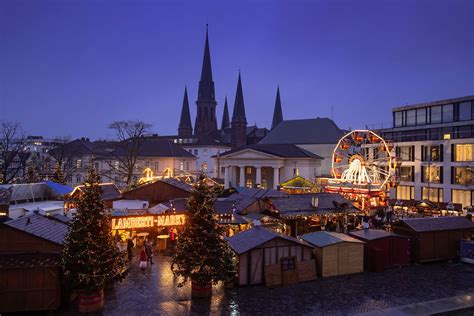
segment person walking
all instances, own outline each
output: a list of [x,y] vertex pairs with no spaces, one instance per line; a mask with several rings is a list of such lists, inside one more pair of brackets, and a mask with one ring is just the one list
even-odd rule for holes
[[147,266],[147,256],[146,252],[145,247],[143,247],[140,253],[140,257],[139,266],[143,271]]
[[149,260],[150,264],[153,264],[153,251],[152,246],[149,240],[145,240],[145,249],[147,257],[147,263]]
[[127,243],[127,248],[128,260],[131,261],[133,256],[133,251],[132,253],[134,245],[134,244],[131,238],[128,238]]

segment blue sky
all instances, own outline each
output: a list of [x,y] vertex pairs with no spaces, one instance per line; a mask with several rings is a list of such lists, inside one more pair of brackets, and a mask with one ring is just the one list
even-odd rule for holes
[[176,134],[185,84],[188,88],[193,123],[196,110],[195,103],[204,47],[205,24],[209,23],[210,48],[220,123],[224,99],[227,94],[232,113],[239,67],[241,71],[248,124],[270,127],[277,85],[280,89],[285,119],[317,117],[330,117],[332,106],[336,123],[342,128],[363,128],[366,124],[387,125],[391,120],[391,107],[474,94],[474,1],[451,0],[447,1],[261,1],[98,1],[80,0],[43,1],[1,0],[0,7],[0,120],[19,121],[27,133],[51,137],[60,136],[101,138],[112,136],[106,126],[114,120],[139,119],[153,124],[153,131],[163,134]]

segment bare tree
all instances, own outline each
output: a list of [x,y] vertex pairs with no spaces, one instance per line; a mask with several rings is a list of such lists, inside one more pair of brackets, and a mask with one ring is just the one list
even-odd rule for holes
[[115,145],[115,150],[111,152],[113,159],[118,162],[117,166],[114,161],[108,161],[111,165],[110,168],[113,169],[115,174],[119,176],[120,179],[126,179],[122,181],[128,187],[132,185],[133,175],[138,158],[140,154],[140,150],[145,140],[145,135],[149,133],[151,125],[142,121],[118,121],[110,124],[109,128],[114,131],[117,143]]
[[24,172],[27,158],[26,141],[20,126],[18,123],[2,122],[0,124],[0,183],[6,184],[14,182],[18,177],[23,176],[22,171]]
[[47,153],[56,161],[54,162],[49,162],[48,167],[48,172],[51,176],[55,173],[57,168],[60,168],[65,179],[72,177],[73,173],[77,170],[76,165],[73,160],[76,156],[75,152],[70,150],[67,145],[71,140],[67,137],[56,137],[53,141],[59,145],[54,148]]

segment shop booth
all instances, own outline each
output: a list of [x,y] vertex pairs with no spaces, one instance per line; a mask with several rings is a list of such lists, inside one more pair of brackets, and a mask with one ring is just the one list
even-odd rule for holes
[[270,229],[260,226],[255,226],[239,233],[227,239],[228,243],[235,253],[238,259],[238,270],[237,283],[240,285],[251,285],[264,283],[269,287],[288,284],[316,279],[316,266],[311,254],[312,250],[311,246],[295,238],[278,233]]
[[370,271],[381,272],[387,268],[409,265],[410,263],[410,237],[383,230],[371,229],[362,229],[364,230],[353,231],[349,233],[349,235],[364,242],[364,255],[365,269]]
[[316,262],[318,274],[319,274],[323,277],[351,274],[363,272],[364,268],[364,242],[349,236],[345,234],[332,232],[321,231],[307,234],[300,236],[301,240],[302,240],[313,246],[313,251]]
[[411,260],[417,262],[423,262],[443,260],[453,260],[459,257],[460,240],[465,239],[470,239],[474,231],[474,223],[463,217],[432,217],[430,218],[413,218],[403,219],[393,225],[394,232],[403,235],[410,237],[411,241]]

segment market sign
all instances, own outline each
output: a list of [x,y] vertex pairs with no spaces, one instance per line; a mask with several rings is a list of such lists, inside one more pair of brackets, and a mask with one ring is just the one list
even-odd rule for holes
[[176,226],[183,225],[185,222],[185,215],[183,214],[174,214],[172,215],[158,215],[157,218],[157,226]]
[[116,218],[112,218],[112,230],[119,230],[130,229],[143,228],[154,227],[156,222],[156,226],[177,226],[184,225],[186,218],[184,214],[171,214],[167,215],[147,216],[122,217]]
[[140,228],[153,227],[154,223],[154,217],[152,216],[145,216],[143,217],[134,217],[116,218],[112,218],[112,229],[116,230],[121,229],[127,229]]

